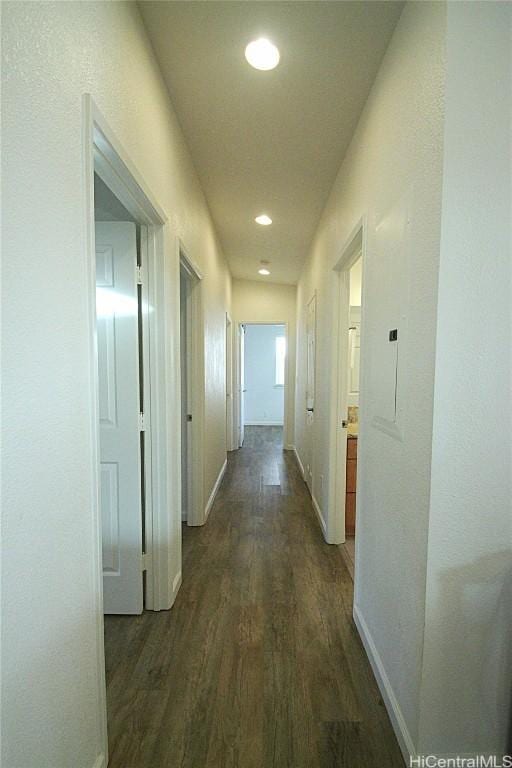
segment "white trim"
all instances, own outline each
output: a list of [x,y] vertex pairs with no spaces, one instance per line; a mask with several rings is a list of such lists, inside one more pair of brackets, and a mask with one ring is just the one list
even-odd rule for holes
[[246,421],[244,425],[245,426],[284,426],[284,425],[283,421]]
[[325,540],[327,541],[327,527],[322,515],[321,509],[314,495],[312,493],[311,497],[312,503],[314,509],[321,529]]
[[305,472],[304,467],[296,447],[295,445],[292,445],[288,448],[293,451],[296,460],[299,468],[299,470],[303,480],[305,479]]
[[381,659],[368,627],[358,607],[354,604],[353,611],[353,617],[372,668],[376,680],[381,693],[396,736],[406,764],[410,765],[410,758],[416,758],[417,755],[413,740],[409,732],[404,718]]
[[96,759],[92,767],[93,768],[107,768],[107,764],[105,758],[105,756],[102,752]]
[[224,476],[227,466],[227,458],[226,458],[221,468],[218,476],[212,490],[205,509],[204,517],[206,522],[214,502],[216,496]]
[[96,659],[98,694],[98,726],[100,739],[104,755],[108,753],[105,663],[104,642],[102,548],[100,506],[99,441],[99,403],[97,349],[95,240],[94,199],[94,109],[91,97],[84,96],[83,103],[84,193],[85,201],[86,255],[88,290],[89,381],[89,390],[91,394],[90,413],[91,474],[90,478],[92,505],[91,515],[93,547],[92,578],[93,596],[96,624]]

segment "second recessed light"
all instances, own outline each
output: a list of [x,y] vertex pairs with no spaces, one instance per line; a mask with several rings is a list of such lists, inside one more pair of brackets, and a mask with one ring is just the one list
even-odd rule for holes
[[251,66],[259,70],[272,70],[278,65],[280,58],[279,51],[275,45],[265,38],[260,38],[249,43],[245,49],[245,55],[246,59]]
[[263,214],[256,217],[255,220],[258,224],[265,226],[272,224],[272,220],[268,215],[264,214]]

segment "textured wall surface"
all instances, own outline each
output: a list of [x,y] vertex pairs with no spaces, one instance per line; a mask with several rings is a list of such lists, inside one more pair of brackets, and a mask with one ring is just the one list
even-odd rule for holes
[[[205,495],[206,499],[225,458],[225,312],[229,303],[230,278],[218,246],[205,202],[177,121],[134,3],[6,3],[2,3],[3,103],[2,117],[3,277],[3,548],[3,698],[3,765],[8,768],[90,768],[101,751],[94,606],[90,412],[93,388],[90,380],[82,130],[82,94],[92,96],[170,220],[172,233],[181,237],[189,254],[204,274],[206,397]],[[173,537],[175,571],[180,570],[180,510],[173,510],[176,515]],[[176,278],[176,303],[178,296],[178,274],[175,250],[168,249],[169,279]]]
[[511,196],[512,6],[508,3],[450,3],[448,7],[445,148],[434,413],[434,431],[428,561],[427,597],[420,747],[422,751],[445,753],[494,753],[512,750],[511,698],[512,682],[512,554],[511,353],[512,201]]
[[[306,369],[305,310],[313,292],[317,290],[317,333],[315,423],[313,437],[313,492],[328,526],[334,523],[328,506],[330,419],[331,344],[335,297],[333,268],[340,258],[342,249],[361,217],[367,220],[367,246],[363,286],[366,322],[362,328],[356,575],[356,607],[403,717],[410,742],[417,743],[422,653],[431,454],[436,308],[441,213],[445,14],[443,3],[408,3],[399,21],[325,209],[312,248],[309,261],[298,286],[298,369],[296,423],[296,444],[300,456],[305,454],[304,409]],[[399,417],[397,433],[393,437],[376,427],[382,383],[375,361],[383,335],[387,336],[390,319],[396,315],[400,331],[400,360],[397,402]]]
[[295,380],[296,360],[295,352],[296,348],[296,287],[282,284],[264,283],[256,281],[238,280],[233,280],[232,287],[232,314],[235,325],[241,322],[283,322],[288,324],[288,363],[289,379],[285,402],[285,436],[287,447],[294,445]]

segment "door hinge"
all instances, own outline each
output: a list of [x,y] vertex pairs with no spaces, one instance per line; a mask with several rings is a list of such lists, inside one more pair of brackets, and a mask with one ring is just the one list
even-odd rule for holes
[[139,414],[139,431],[143,433],[146,429],[146,427],[145,414],[141,412]]
[[151,568],[152,564],[152,555],[148,553],[143,553],[141,559],[141,570],[143,571],[147,571]]
[[136,282],[138,285],[142,285],[142,269],[140,265],[136,265]]

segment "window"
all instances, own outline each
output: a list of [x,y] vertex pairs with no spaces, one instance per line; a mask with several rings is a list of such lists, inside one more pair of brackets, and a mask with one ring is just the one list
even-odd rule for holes
[[286,348],[286,338],[283,336],[278,336],[275,340],[275,357],[276,361],[275,370],[275,386],[284,386],[285,380],[285,370]]

